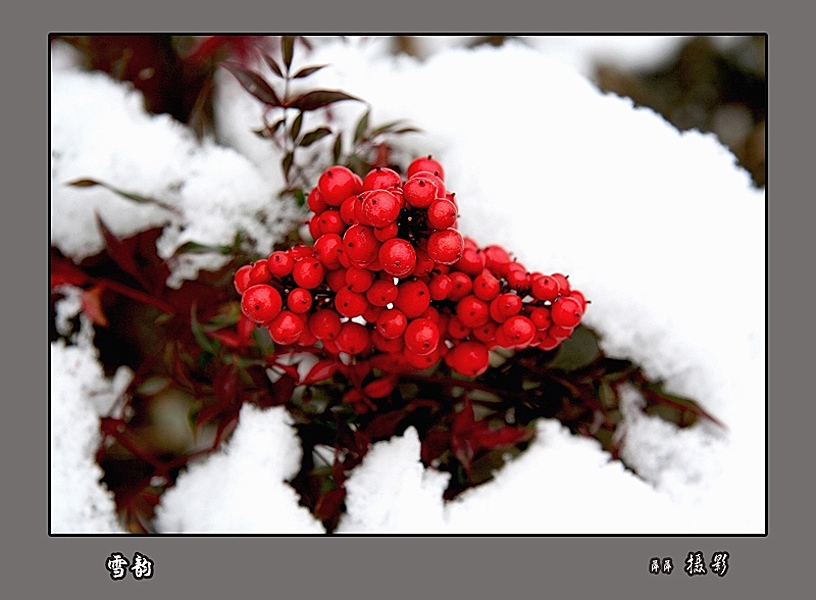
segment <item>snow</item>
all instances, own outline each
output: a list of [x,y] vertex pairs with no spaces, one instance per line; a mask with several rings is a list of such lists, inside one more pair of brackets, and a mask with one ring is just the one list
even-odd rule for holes
[[117,533],[122,531],[116,517],[113,496],[98,484],[103,472],[93,459],[101,439],[98,417],[109,412],[112,404],[129,382],[130,375],[127,369],[120,368],[112,380],[106,379],[98,362],[98,357],[91,342],[89,325],[85,317],[80,317],[84,325],[76,337],[76,344],[69,346],[62,342],[50,344],[50,379],[51,383],[50,416],[50,533]]
[[[623,455],[644,479],[638,479],[602,451],[597,441],[571,436],[556,422],[542,421],[532,447],[500,471],[495,479],[443,507],[444,476],[421,466],[415,431],[375,446],[348,482],[348,510],[339,531],[375,533],[631,533],[760,534],[765,528],[765,197],[716,138],[693,131],[681,134],[657,114],[621,98],[600,93],[572,64],[520,44],[478,49],[442,48],[423,61],[387,56],[382,41],[323,42],[298,64],[331,64],[308,79],[310,85],[343,90],[367,101],[373,124],[405,118],[424,133],[401,136],[398,159],[431,153],[442,162],[461,209],[460,230],[483,243],[504,243],[531,271],[562,272],[592,301],[584,321],[601,333],[607,354],[636,361],[674,393],[690,396],[728,426],[725,432],[704,421],[685,431],[642,413],[636,390],[625,394],[626,442]],[[253,217],[280,189],[279,156],[249,131],[260,124],[261,107],[229,77],[220,77],[216,100],[217,136],[229,149],[209,141],[199,146],[179,124],[143,113],[137,94],[99,75],[81,73],[63,56],[52,62],[52,242],[77,258],[97,250],[100,243],[91,221],[97,209],[117,234],[154,224],[171,223],[162,239],[165,254],[188,238],[205,243],[228,243],[237,227],[253,231],[264,248],[283,230],[260,230]],[[316,523],[298,507],[296,495],[284,483],[299,449],[279,409],[263,411],[245,407],[230,446],[189,469],[163,499],[158,523],[161,531],[315,532]],[[91,177],[132,192],[159,197],[179,210],[180,216],[155,207],[133,205],[100,188],[74,189],[59,185],[77,177]],[[333,127],[349,131],[368,106],[355,102],[336,103]],[[55,401],[69,382],[58,378],[52,387],[52,421],[61,415]],[[61,501],[79,508],[87,500],[70,496]],[[52,465],[52,480],[62,477],[62,465]],[[331,138],[314,146],[325,151]],[[176,276],[194,276],[192,267]]]

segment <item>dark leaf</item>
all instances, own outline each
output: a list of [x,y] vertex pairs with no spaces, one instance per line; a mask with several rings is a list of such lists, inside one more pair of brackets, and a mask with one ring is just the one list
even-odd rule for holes
[[319,65],[313,66],[305,67],[299,70],[292,78],[293,79],[305,78],[321,69],[327,65]]
[[506,426],[499,429],[480,428],[476,431],[475,439],[479,446],[486,448],[505,448],[513,446],[519,442],[529,440],[532,436],[532,431],[522,427],[516,427]]
[[281,106],[281,102],[276,94],[269,84],[258,74],[252,71],[233,64],[225,63],[220,64],[234,75],[241,85],[252,95],[265,104],[272,106]]
[[341,488],[337,488],[325,493],[318,501],[315,507],[314,512],[315,516],[321,521],[325,521],[336,517],[339,513],[346,494],[345,489]]
[[284,76],[282,71],[280,67],[273,57],[262,51],[262,56],[265,62],[275,74],[279,77],[283,78]]
[[406,127],[395,130],[391,133],[397,134],[412,133],[421,133],[422,131],[421,129],[408,126],[410,127]]
[[389,132],[405,121],[401,120],[396,120],[381,125],[373,129],[370,134],[370,137],[374,137],[380,134]]
[[298,136],[300,132],[302,124],[303,118],[303,113],[299,112],[292,124],[290,130],[290,138],[294,141]]
[[334,90],[316,90],[308,93],[295,99],[289,103],[290,107],[298,108],[302,111],[309,111],[324,107],[336,102],[347,100],[355,100],[359,101],[359,99],[343,92]]
[[332,133],[331,129],[324,127],[320,127],[306,133],[303,137],[298,146],[307,147],[311,145],[317,141],[331,134]]
[[333,160],[334,164],[338,164],[339,162],[342,151],[342,133],[338,133],[336,137],[335,141],[333,145]]
[[358,122],[356,126],[353,141],[354,145],[355,144],[360,141],[363,137],[368,127],[369,122],[370,110],[366,110]]
[[286,69],[288,74],[292,61],[294,52],[294,48],[295,36],[283,36],[282,41],[282,46],[283,58]]
[[289,175],[293,162],[294,158],[294,154],[291,150],[285,154],[282,160],[282,169],[287,179]]
[[421,444],[421,459],[426,465],[430,465],[433,461],[437,459],[446,451],[450,448],[450,442],[451,438],[449,432],[440,430],[434,430],[427,433]]
[[383,439],[388,439],[394,435],[399,424],[411,411],[410,407],[405,407],[407,408],[380,414],[373,418],[364,431],[371,440],[376,441]]
[[111,259],[125,272],[133,277],[143,285],[147,289],[151,288],[144,279],[142,269],[137,265],[133,255],[133,249],[126,244],[112,233],[98,214],[96,216],[97,223],[106,245],[106,250]]

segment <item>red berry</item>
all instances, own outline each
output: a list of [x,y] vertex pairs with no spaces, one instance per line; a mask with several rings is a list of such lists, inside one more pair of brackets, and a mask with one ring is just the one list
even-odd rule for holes
[[444,358],[449,367],[461,374],[468,377],[475,377],[484,373],[487,369],[489,365],[489,352],[485,345],[480,342],[474,341],[465,341],[453,346]]
[[444,171],[442,165],[430,155],[414,159],[409,165],[406,174],[408,178],[412,177],[415,173],[423,171],[428,171],[434,174],[441,179],[444,179]]
[[371,286],[366,293],[367,300],[374,306],[385,306],[392,303],[396,300],[398,293],[397,286],[391,281],[379,279],[373,282]]
[[293,344],[297,341],[304,329],[304,325],[303,321],[299,316],[292,312],[287,310],[283,310],[270,322],[267,325],[269,329],[271,337],[275,343],[283,345],[289,345]]
[[511,289],[518,290],[524,290],[530,287],[530,278],[526,271],[519,269],[511,269],[508,273],[506,277],[507,282]]
[[560,294],[565,296],[570,294],[571,290],[570,284],[567,276],[560,273],[555,273],[550,276],[558,282],[559,286]]
[[452,339],[461,340],[467,337],[471,333],[471,329],[465,325],[457,315],[454,315],[449,318],[447,325],[447,333]]
[[510,317],[519,313],[523,304],[522,300],[517,294],[510,293],[501,294],[490,303],[490,315],[498,322],[503,322]]
[[451,279],[448,275],[439,274],[432,277],[428,285],[432,300],[436,300],[438,301],[445,300],[453,287]]
[[404,313],[398,309],[385,309],[376,321],[376,329],[382,337],[388,340],[399,338],[403,335],[408,324],[408,320]]
[[338,291],[335,297],[335,307],[340,314],[345,317],[352,318],[362,316],[368,306],[368,302],[363,294],[357,293],[352,291],[347,287]]
[[452,287],[448,294],[448,299],[452,301],[457,302],[472,292],[473,280],[467,275],[458,271],[453,271],[448,276],[452,282]]
[[582,312],[586,310],[587,301],[583,293],[577,290],[571,290],[567,296],[577,301],[581,305]]
[[370,288],[374,280],[374,276],[370,270],[362,269],[351,267],[345,273],[345,277],[346,283],[352,291],[359,293],[364,293]]
[[381,228],[375,228],[374,233],[377,240],[384,242],[390,239],[394,238],[398,235],[399,229],[398,224],[395,222]]
[[495,342],[497,328],[497,324],[493,321],[488,321],[488,322],[480,326],[473,328],[472,333],[473,337],[482,342],[489,347]]
[[547,334],[551,337],[557,340],[562,341],[570,337],[574,329],[570,327],[564,327],[553,325],[547,330]]
[[296,261],[292,273],[295,283],[299,286],[308,289],[313,289],[319,286],[324,280],[325,270],[321,262],[315,258],[305,258]]
[[423,355],[419,355],[406,348],[403,351],[402,355],[408,364],[415,369],[420,370],[426,370],[436,365],[442,357],[439,346],[437,349],[429,354]]
[[411,274],[416,266],[417,258],[416,252],[410,242],[401,238],[392,238],[382,243],[378,255],[380,263],[385,272],[395,277],[402,278]]
[[536,307],[530,314],[530,318],[535,325],[537,330],[545,330],[550,327],[552,323],[549,309],[544,307]]
[[435,230],[447,229],[455,226],[457,218],[457,208],[454,203],[447,199],[437,198],[429,205],[427,213],[427,221],[430,227]]
[[326,281],[331,291],[337,292],[347,287],[345,276],[346,269],[340,267],[339,269],[333,270],[326,273]]
[[268,266],[268,261],[265,259],[260,259],[253,264],[249,273],[249,280],[252,285],[257,284],[266,283],[271,280],[272,276]]
[[435,323],[429,319],[425,318],[417,318],[409,323],[404,333],[404,343],[406,348],[417,355],[424,356],[429,354],[435,351],[439,343],[440,337],[439,329]]
[[336,311],[325,309],[320,309],[313,314],[309,320],[309,328],[316,338],[320,340],[334,340],[339,333],[342,325],[341,318]]
[[460,233],[454,229],[447,229],[433,232],[428,238],[427,249],[428,254],[433,260],[446,265],[452,264],[458,261],[462,256],[464,248],[464,241]]
[[490,301],[497,297],[500,291],[501,284],[495,277],[488,272],[484,272],[473,280],[473,294],[482,300]]
[[370,333],[372,342],[375,348],[380,351],[386,353],[402,353],[404,346],[404,341],[402,336],[398,336],[392,339],[388,339],[383,336],[378,329],[373,329]]
[[329,207],[323,200],[317,187],[314,187],[311,191],[307,199],[307,203],[310,210],[317,214],[321,213]]
[[484,248],[483,253],[485,257],[485,267],[497,274],[499,266],[509,264],[512,260],[508,252],[502,247],[498,245],[491,245]]
[[421,315],[430,305],[430,293],[427,285],[422,280],[411,280],[402,282],[398,286],[398,296],[394,303],[395,307],[402,311],[410,320]]
[[520,315],[512,315],[501,325],[501,329],[506,337],[512,344],[512,348],[521,349],[527,347],[533,340],[536,334],[536,328],[533,322],[527,317]]
[[484,271],[485,259],[481,252],[470,248],[464,248],[461,257],[453,266],[454,269],[465,273],[474,278],[479,275]]
[[318,181],[318,187],[321,198],[328,206],[339,206],[348,196],[360,193],[362,187],[362,183],[356,175],[349,169],[343,166],[334,166],[325,170],[321,175]]
[[268,267],[273,276],[278,278],[282,278],[290,274],[294,265],[294,260],[288,251],[274,251],[269,256],[267,261]]
[[[340,259],[342,252],[343,244],[342,239],[338,233],[328,233],[320,236],[316,241],[314,246],[317,258],[327,270],[333,270],[337,269],[341,266]],[[288,267],[290,272],[292,267]]]
[[346,225],[341,217],[340,212],[335,209],[329,209],[312,218],[318,220],[318,226],[320,234],[333,233],[337,233],[339,234],[345,231]]
[[532,281],[531,293],[536,299],[544,301],[553,300],[559,295],[560,288],[557,279],[546,275],[541,276]]
[[366,351],[370,344],[370,337],[367,327],[353,321],[348,321],[342,324],[340,332],[336,340],[338,346],[341,351],[351,355],[357,355]]
[[287,297],[287,306],[292,312],[300,314],[308,312],[311,308],[313,300],[312,295],[308,290],[300,287],[299,287],[292,290]]
[[374,235],[374,231],[371,227],[358,224],[349,227],[343,236],[344,248],[344,252],[353,263],[365,266],[371,263],[377,256],[381,244]]
[[281,312],[282,304],[282,299],[279,292],[272,286],[264,284],[257,284],[248,288],[243,295],[241,302],[241,308],[244,315],[248,318],[256,323],[265,323],[275,318]]
[[363,178],[363,191],[386,189],[397,186],[400,186],[402,182],[401,177],[398,173],[391,169],[384,167],[378,167],[373,169]]
[[360,222],[357,213],[358,209],[357,204],[361,203],[360,196],[350,196],[343,201],[339,208],[339,213],[342,221],[347,225],[355,224]]
[[551,318],[554,324],[558,326],[571,328],[576,326],[580,323],[583,312],[580,304],[577,300],[570,297],[560,297],[553,301],[551,309]]
[[416,208],[428,208],[433,201],[438,197],[438,188],[430,179],[422,177],[415,177],[408,179],[403,187],[403,193],[405,201],[410,205]]
[[366,194],[363,201],[362,210],[365,222],[374,227],[380,228],[385,227],[395,222],[399,216],[402,205],[398,198],[394,195],[384,190],[377,190]]
[[250,272],[253,266],[249,265],[244,265],[237,270],[234,276],[233,282],[236,290],[241,295],[252,285],[250,279]]
[[465,326],[471,328],[478,327],[485,324],[490,320],[488,304],[474,295],[469,295],[457,302],[456,311],[456,315]]

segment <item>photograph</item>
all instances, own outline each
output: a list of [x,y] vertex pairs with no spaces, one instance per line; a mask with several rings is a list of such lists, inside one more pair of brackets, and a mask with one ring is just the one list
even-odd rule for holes
[[[49,536],[564,536],[768,536],[767,361],[766,34],[717,35],[396,35],[120,34],[53,32],[48,36],[50,181],[49,314]],[[729,552],[690,548],[689,556],[654,557],[653,572],[726,573]],[[111,578],[151,578],[151,556],[112,548],[105,564]]]

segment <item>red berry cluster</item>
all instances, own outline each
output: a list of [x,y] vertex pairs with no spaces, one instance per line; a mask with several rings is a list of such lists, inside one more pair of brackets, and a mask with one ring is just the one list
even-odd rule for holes
[[307,200],[313,214],[308,223],[315,246],[298,245],[240,268],[234,278],[244,316],[267,327],[276,344],[312,347],[320,344],[327,352],[371,359],[372,365],[387,372],[429,368],[443,359],[452,369],[466,376],[478,376],[488,368],[490,349],[556,348],[580,322],[587,303],[581,293],[572,289],[565,275],[531,273],[500,246],[479,247],[456,230],[457,204],[452,193],[446,192],[443,167],[430,156],[415,159],[408,168],[405,179],[389,168],[375,168],[362,179],[345,167],[335,165],[323,172]]

